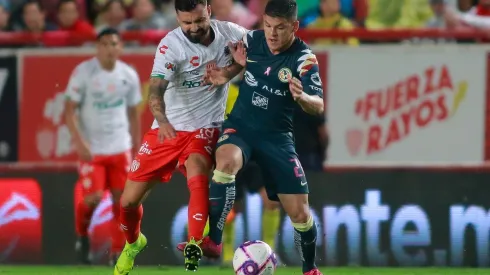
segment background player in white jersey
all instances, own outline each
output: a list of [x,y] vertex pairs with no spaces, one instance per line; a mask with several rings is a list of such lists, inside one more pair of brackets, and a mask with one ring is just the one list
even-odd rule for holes
[[77,184],[81,185],[84,198],[76,207],[76,228],[78,237],[77,246],[81,263],[89,263],[89,247],[88,228],[94,210],[101,200],[105,190],[110,189],[114,202],[113,211],[112,256],[116,257],[121,251],[124,244],[124,236],[119,227],[119,201],[127,175],[131,158],[131,148],[137,148],[136,142],[140,142],[140,121],[137,110],[137,106],[141,100],[140,80],[136,71],[128,65],[118,59],[122,51],[122,45],[120,37],[117,31],[112,29],[105,29],[97,37],[97,52],[95,57],[83,62],[77,66],[72,74],[66,91],[65,118],[77,152],[80,158],[79,171],[80,178]]
[[232,65],[233,59],[227,46],[231,42],[240,41],[247,31],[233,23],[210,20],[210,8],[205,0],[176,0],[175,6],[180,27],[169,33],[160,43],[156,52],[150,83],[149,102],[150,109],[155,118],[152,128],[144,136],[141,148],[133,161],[128,179],[121,200],[121,225],[124,230],[127,243],[115,267],[114,274],[128,274],[133,267],[135,257],[147,244],[146,237],[139,232],[142,216],[142,200],[156,183],[169,181],[176,166],[187,176],[190,195],[188,214],[188,243],[184,250],[185,266],[187,270],[196,270],[202,255],[201,247],[207,245],[201,240],[208,216],[208,199],[209,189],[208,176],[213,163],[212,154],[218,138],[219,128],[223,121],[228,85],[210,88],[203,80],[207,67]]

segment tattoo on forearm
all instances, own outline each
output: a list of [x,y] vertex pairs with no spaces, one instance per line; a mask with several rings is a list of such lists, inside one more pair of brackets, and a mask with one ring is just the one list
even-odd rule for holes
[[150,110],[155,118],[159,123],[168,123],[168,118],[166,117],[165,110],[166,109],[165,102],[163,97],[165,92],[168,85],[168,81],[158,78],[152,78],[150,81],[150,85],[148,98],[148,102]]

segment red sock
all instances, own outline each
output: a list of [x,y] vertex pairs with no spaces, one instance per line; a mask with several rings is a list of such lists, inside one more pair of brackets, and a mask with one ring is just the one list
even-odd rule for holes
[[201,240],[203,236],[204,229],[207,223],[209,206],[208,205],[209,194],[208,177],[207,175],[199,175],[188,179],[188,186],[190,194],[189,204],[188,209],[188,235],[189,241],[192,237],[196,240]]
[[111,251],[113,254],[120,253],[124,247],[125,239],[124,233],[121,229],[120,222],[120,206],[119,201],[113,203],[112,207],[113,217],[114,215],[112,222],[112,233],[111,231],[112,238],[112,242]]
[[120,213],[120,217],[121,227],[124,233],[127,242],[131,244],[135,242],[138,238],[140,231],[141,222],[143,214],[143,209],[142,205],[135,207],[129,207],[125,208],[121,206]]
[[78,236],[82,236],[83,237],[88,236],[88,229],[94,210],[94,208],[89,206],[82,200],[76,205],[76,212],[75,217],[76,229]]

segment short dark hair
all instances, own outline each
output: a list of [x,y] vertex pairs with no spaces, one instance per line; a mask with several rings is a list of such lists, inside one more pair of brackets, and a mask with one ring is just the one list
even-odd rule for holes
[[120,5],[120,6],[124,8],[124,4],[122,0],[109,0],[102,6],[101,10],[102,12],[106,12],[110,9],[112,5],[116,3]]
[[105,28],[98,33],[96,38],[98,42],[102,37],[103,37],[107,35],[115,35],[119,37],[120,39],[120,34],[117,29],[111,28]]
[[193,10],[199,5],[201,4],[202,5],[207,6],[207,0],[175,0],[175,9],[176,11],[180,11],[189,12]]
[[26,7],[29,5],[37,5],[37,7],[38,7],[40,11],[44,11],[44,8],[41,2],[37,0],[28,0],[26,1],[25,1],[22,7],[22,12],[24,12]]
[[57,3],[56,10],[59,11],[62,6],[63,5],[67,3],[74,3],[77,7],[78,9],[78,2],[77,4],[76,0],[61,0]]
[[298,9],[297,4],[295,0],[270,0],[267,4],[265,8],[265,14],[272,17],[283,18],[290,20],[296,20],[297,18]]

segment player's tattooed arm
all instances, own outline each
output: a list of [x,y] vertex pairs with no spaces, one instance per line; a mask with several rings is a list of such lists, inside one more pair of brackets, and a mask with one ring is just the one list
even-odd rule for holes
[[166,108],[164,99],[163,97],[169,83],[170,82],[166,80],[158,77],[152,77],[150,80],[150,84],[148,98],[148,102],[150,110],[153,115],[159,124],[169,123],[168,119],[165,112]]

